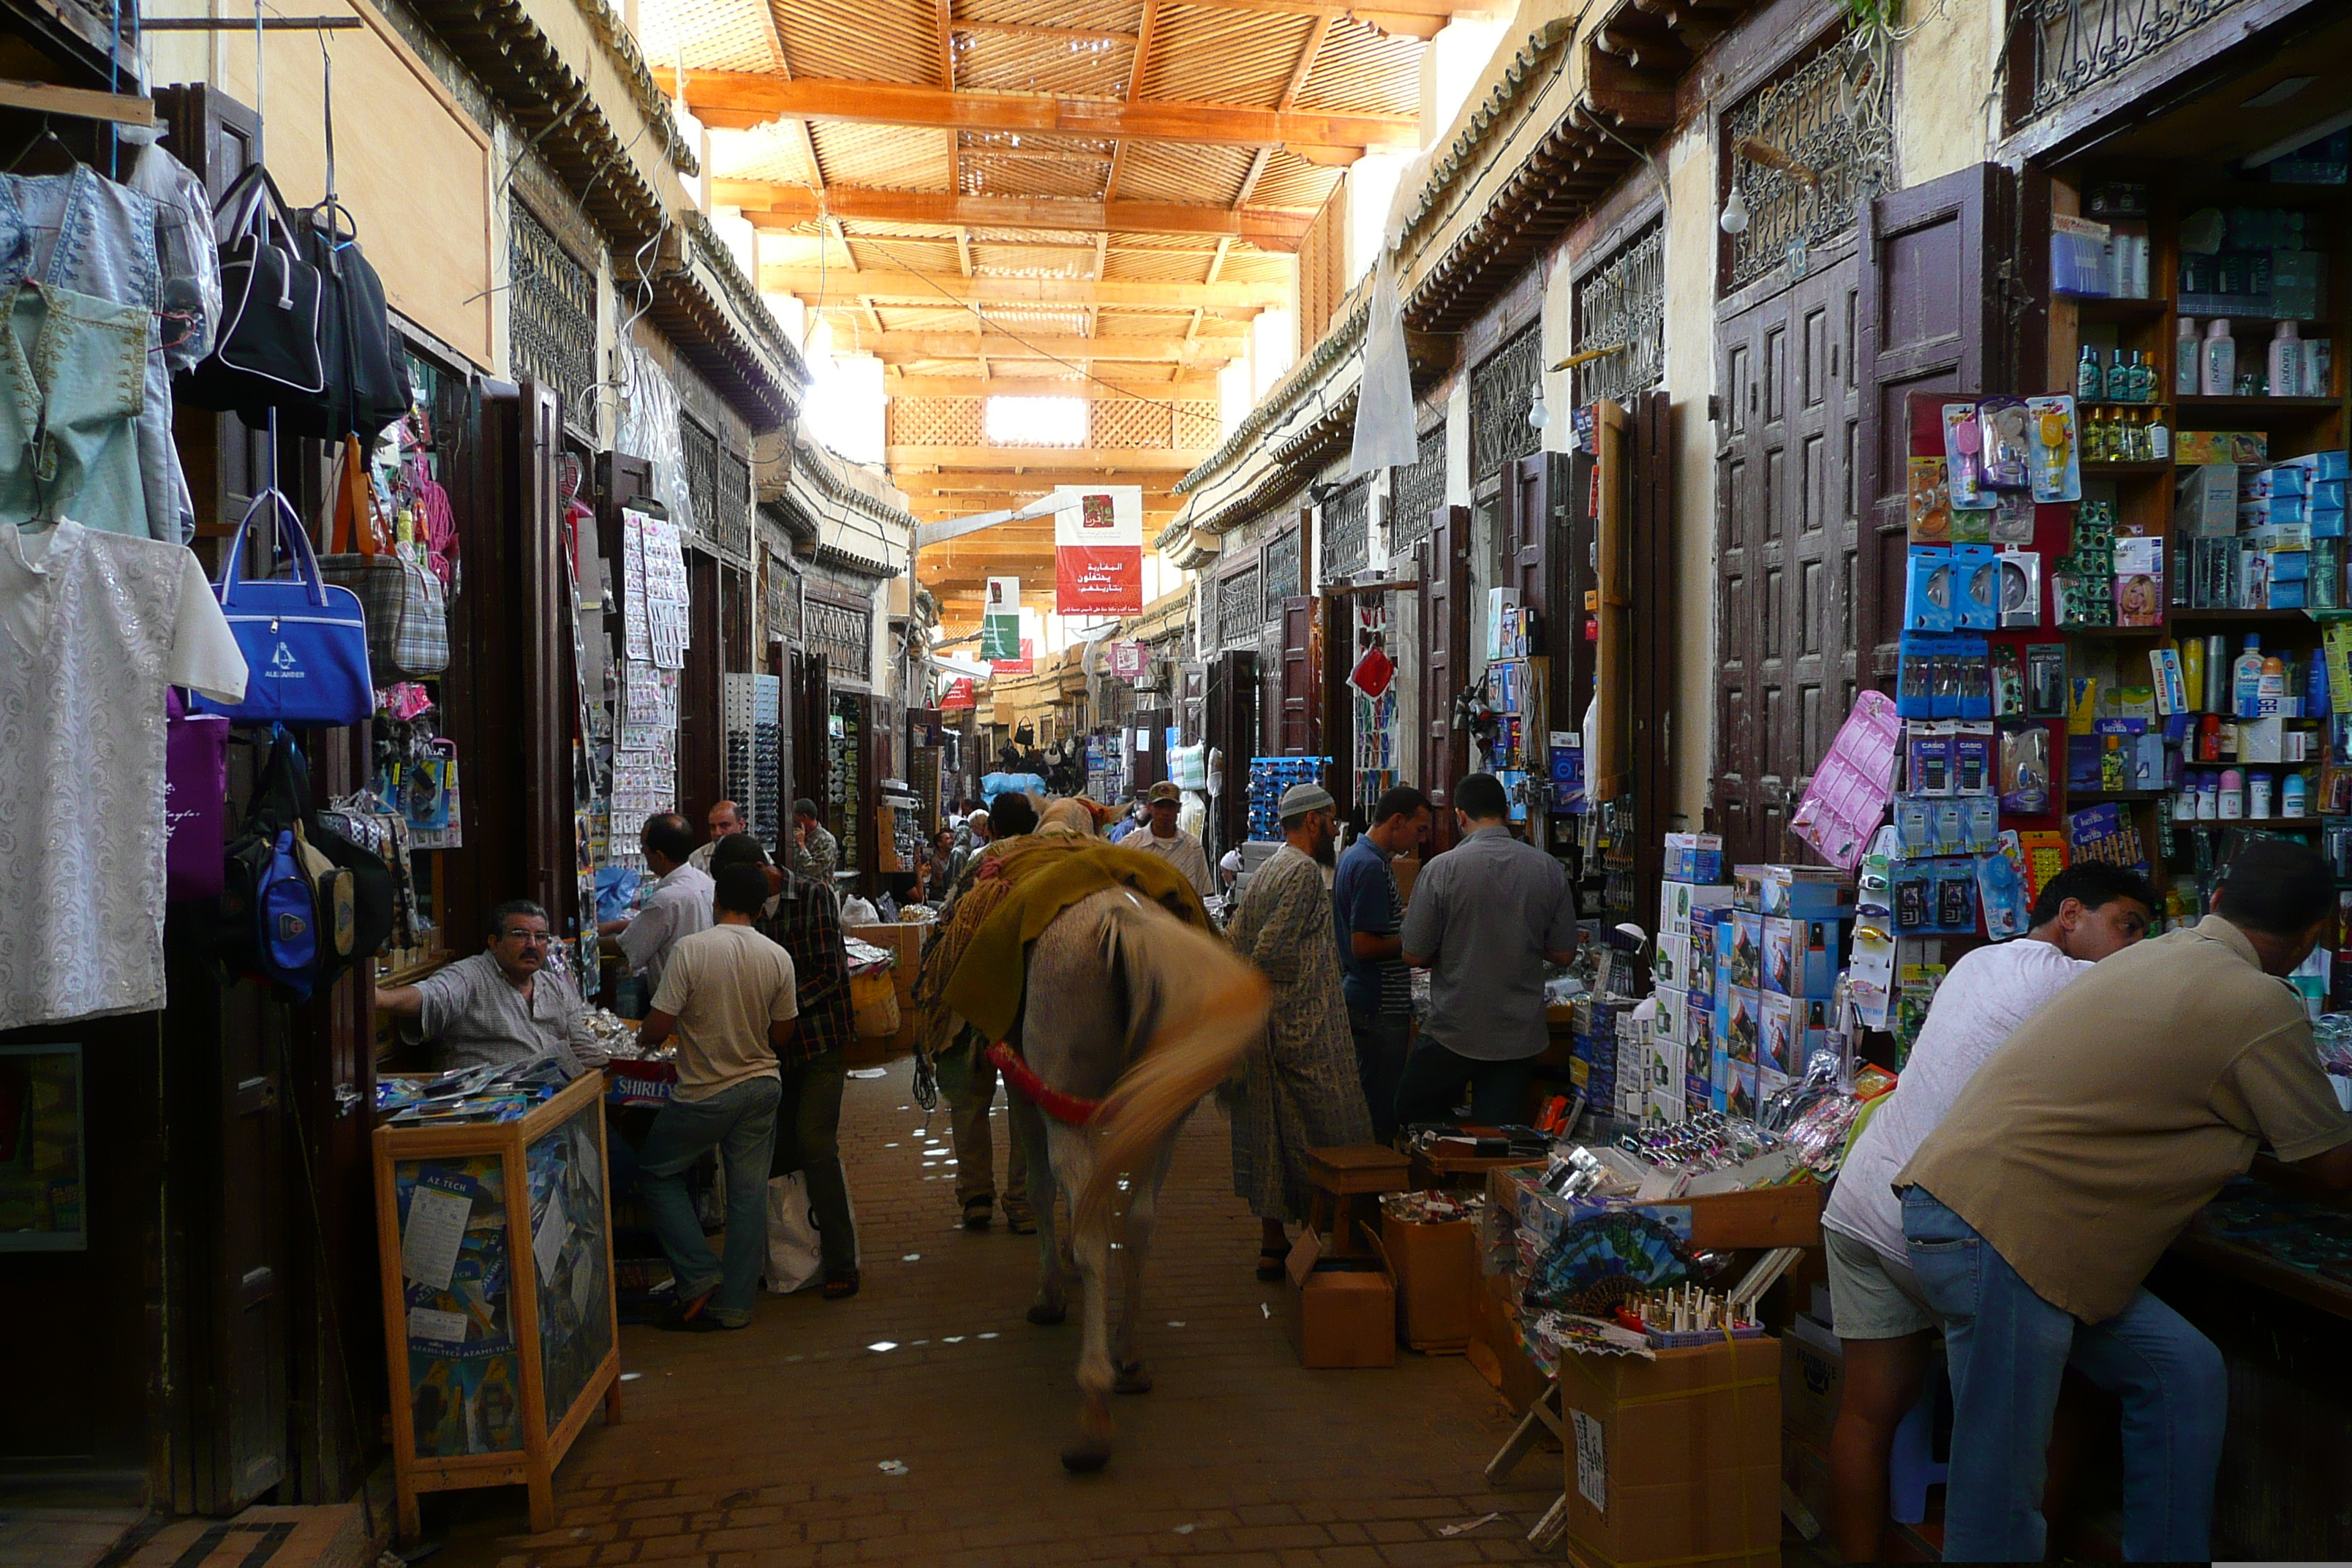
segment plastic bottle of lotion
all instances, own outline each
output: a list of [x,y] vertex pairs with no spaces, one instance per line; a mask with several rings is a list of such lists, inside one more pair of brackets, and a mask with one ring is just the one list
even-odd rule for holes
[[2264,661],[2260,651],[2260,637],[2250,634],[2244,639],[2244,650],[2232,664],[2231,712],[2237,717],[2258,717],[2260,688]]
[[2200,342],[2194,318],[2183,316],[2179,319],[2175,354],[2173,390],[2176,395],[2196,395],[2200,384]]
[[2219,773],[2210,769],[2200,773],[2197,816],[2200,821],[2212,821],[2218,819]]
[[2274,652],[2262,659],[2257,683],[2256,705],[2252,712],[2260,718],[2283,715],[2286,685],[2284,661]]
[[2269,820],[2272,811],[2273,782],[2272,774],[2268,771],[2255,770],[2249,773],[2247,818],[2251,820]]
[[2302,349],[2295,321],[2290,320],[2276,322],[2273,338],[2267,350],[2266,370],[2268,395],[2276,398],[2298,395],[2302,375]]
[[2179,650],[2185,699],[2189,711],[2201,711],[2206,708],[2204,686],[2205,665],[2202,644],[2192,637],[2180,645]]
[[2285,774],[2281,785],[2280,803],[2280,816],[2288,818],[2299,818],[2307,814],[2307,786],[2304,774],[2299,772],[2290,772]]
[[2218,820],[2239,820],[2243,817],[2245,804],[2242,775],[2237,768],[2222,770],[2220,778]]
[[2227,318],[2215,318],[2210,321],[2200,359],[2200,392],[2207,396],[2231,396],[2235,389],[2236,369],[2235,346]]

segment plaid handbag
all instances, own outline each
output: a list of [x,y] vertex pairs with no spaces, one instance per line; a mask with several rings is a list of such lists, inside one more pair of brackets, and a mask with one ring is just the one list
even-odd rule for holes
[[320,574],[328,581],[352,590],[359,598],[367,620],[371,667],[378,673],[416,678],[437,675],[448,666],[449,651],[445,592],[439,577],[386,546],[388,538],[357,439],[347,437],[331,486],[334,500],[328,532],[333,553],[320,556]]

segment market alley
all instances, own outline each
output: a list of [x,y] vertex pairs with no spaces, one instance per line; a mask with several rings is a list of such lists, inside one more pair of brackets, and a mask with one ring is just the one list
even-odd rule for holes
[[[1255,1221],[1232,1194],[1227,1123],[1211,1103],[1193,1116],[1162,1197],[1159,1237],[1148,1276],[1146,1352],[1157,1390],[1117,1404],[1119,1450],[1104,1476],[1073,1480],[1056,1458],[1075,1418],[1077,1324],[1042,1330],[1024,1321],[1037,1264],[1034,1240],[956,1226],[945,1111],[928,1118],[912,1100],[908,1062],[880,1079],[849,1081],[841,1135],[863,1243],[864,1290],[848,1302],[765,1296],[749,1331],[700,1336],[623,1330],[624,1423],[608,1430],[594,1419],[557,1477],[561,1522],[551,1532],[526,1535],[522,1489],[426,1499],[426,1538],[449,1541],[435,1568],[533,1568],[653,1561],[751,1568],[877,1562],[950,1568],[1188,1558],[1206,1563],[1393,1565],[1538,1560],[1523,1535],[1559,1488],[1559,1456],[1533,1455],[1501,1492],[1488,1489],[1480,1470],[1512,1428],[1500,1399],[1465,1359],[1402,1352],[1394,1370],[1302,1372],[1283,1336],[1283,1289],[1252,1279]],[[1498,1510],[1503,1517],[1450,1538],[1440,1531]]]

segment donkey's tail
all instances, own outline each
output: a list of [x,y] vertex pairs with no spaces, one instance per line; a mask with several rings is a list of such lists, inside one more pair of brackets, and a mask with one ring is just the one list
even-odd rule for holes
[[1077,1229],[1108,1220],[1122,1174],[1146,1168],[1155,1144],[1204,1096],[1226,1078],[1241,1054],[1260,1037],[1266,1017],[1268,987],[1264,978],[1221,942],[1150,906],[1109,910],[1107,944],[1113,947],[1126,983],[1131,1018],[1143,1041],[1141,1049],[1105,1098],[1093,1121],[1099,1136],[1090,1177],[1072,1216]]

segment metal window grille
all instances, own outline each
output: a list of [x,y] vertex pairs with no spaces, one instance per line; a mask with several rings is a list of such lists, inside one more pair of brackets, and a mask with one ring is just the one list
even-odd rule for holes
[[510,356],[515,374],[555,387],[562,396],[566,424],[583,432],[593,431],[596,382],[597,300],[594,273],[578,263],[519,201],[510,205]]
[[746,559],[751,554],[751,485],[750,466],[744,457],[731,450],[720,452],[718,464],[719,489],[716,503],[719,531],[716,537],[724,549]]
[[1576,368],[1573,399],[1579,406],[1604,398],[1620,400],[1662,383],[1664,365],[1664,231],[1662,219],[1651,225],[1575,286],[1575,347],[1579,352],[1615,346],[1620,351]]
[[1300,594],[1301,531],[1294,525],[1271,538],[1264,548],[1262,564],[1263,607],[1261,620],[1267,625],[1280,621],[1284,598]]
[[2018,23],[2032,40],[2032,73],[2025,119],[2039,116],[2089,89],[2120,75],[2125,69],[2236,6],[2240,0],[2017,0]]
[[872,613],[870,605],[845,606],[811,596],[804,605],[805,647],[825,658],[829,673],[833,678],[866,681],[870,678],[870,648]]
[[1470,405],[1473,483],[1478,483],[1499,471],[1507,463],[1538,449],[1540,432],[1527,420],[1540,367],[1540,322],[1531,322],[1486,358],[1472,373]]
[[1224,577],[1219,584],[1217,627],[1220,646],[1230,647],[1254,638],[1261,624],[1258,569],[1255,565]]
[[[1884,57],[1843,39],[1737,104],[1724,121],[1727,162],[1750,216],[1745,231],[1726,237],[1725,288],[1735,290],[1787,262],[1795,277],[1804,275],[1811,250],[1854,227],[1859,203],[1892,184],[1891,75]],[[1738,151],[1751,139],[1780,151],[1791,162],[1789,169],[1766,168]]]
[[1445,426],[1442,421],[1418,437],[1418,458],[1411,468],[1391,470],[1391,553],[1402,553],[1428,535],[1436,510],[1445,503]]
[[685,477],[696,528],[705,539],[717,542],[724,537],[719,523],[719,450],[716,436],[682,413],[678,421]]
[[1347,484],[1325,503],[1322,510],[1321,574],[1325,580],[1338,580],[1366,569],[1369,563],[1369,531],[1370,506],[1369,476]]

